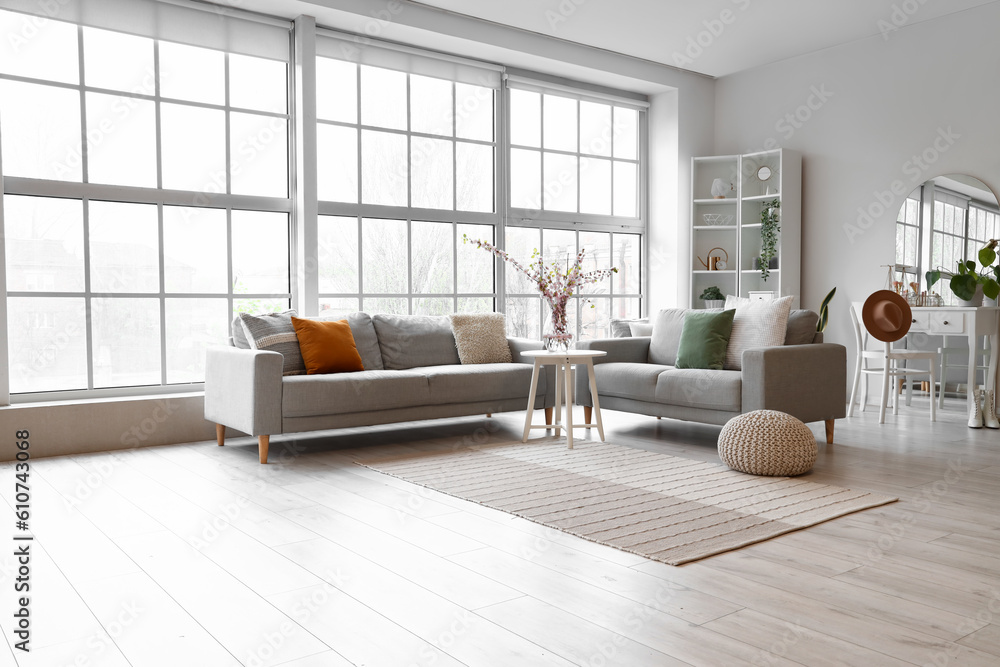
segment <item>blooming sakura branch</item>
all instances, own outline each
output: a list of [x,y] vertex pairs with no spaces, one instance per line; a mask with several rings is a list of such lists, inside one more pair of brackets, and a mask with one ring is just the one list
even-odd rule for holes
[[615,267],[584,272],[582,267],[586,250],[581,249],[571,263],[568,258],[564,263],[557,260],[545,261],[538,249],[534,249],[527,266],[512,258],[507,252],[484,240],[470,238],[463,233],[463,242],[470,243],[491,253],[509,264],[535,284],[542,297],[551,307],[551,329],[543,337],[549,351],[567,351],[574,336],[568,331],[567,308],[569,300],[577,289],[585,285],[599,283],[619,271]]

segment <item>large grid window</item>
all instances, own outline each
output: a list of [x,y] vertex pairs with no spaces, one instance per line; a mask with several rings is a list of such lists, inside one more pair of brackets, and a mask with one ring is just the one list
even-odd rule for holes
[[[204,349],[225,339],[232,312],[286,308],[291,296],[289,278],[288,68],[286,62],[49,20],[35,43],[5,53],[0,60],[0,119],[2,123],[10,378],[11,393],[101,389],[200,382],[204,379]],[[0,33],[20,35],[33,18],[0,9]]]
[[911,196],[907,198],[899,210],[896,227],[895,279],[906,284],[913,282],[920,282],[920,257],[921,249],[920,200]]

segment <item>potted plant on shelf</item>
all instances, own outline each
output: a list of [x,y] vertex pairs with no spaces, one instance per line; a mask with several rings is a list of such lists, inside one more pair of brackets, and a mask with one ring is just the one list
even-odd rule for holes
[[778,209],[779,211],[781,203],[779,198],[764,202],[761,211],[761,251],[758,261],[758,267],[761,272],[762,281],[767,281],[770,269],[778,267],[776,262],[778,233],[780,231]]
[[705,302],[705,307],[709,309],[722,309],[725,305],[725,296],[718,287],[713,285],[714,286],[707,287],[702,293],[699,298]]
[[981,306],[983,296],[995,301],[1000,293],[1000,265],[992,266],[997,257],[996,249],[1000,240],[992,239],[977,253],[981,268],[977,269],[975,260],[958,260],[958,273],[951,273],[938,268],[925,273],[928,291],[944,275],[950,275],[949,285],[953,293],[962,301],[964,306]]

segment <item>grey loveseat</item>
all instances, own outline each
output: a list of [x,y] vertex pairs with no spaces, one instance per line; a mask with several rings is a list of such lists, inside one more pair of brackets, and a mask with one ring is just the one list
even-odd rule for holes
[[[318,375],[282,375],[283,357],[278,352],[236,348],[232,338],[228,347],[218,346],[207,351],[205,391],[205,418],[217,424],[218,445],[223,445],[226,426],[258,437],[260,463],[266,463],[270,435],[522,410],[526,409],[533,363],[520,355],[524,351],[542,348],[542,342],[508,338],[513,363],[461,365],[448,317],[440,317],[352,314],[347,318],[365,369],[359,372]],[[542,375],[534,408],[545,408],[550,423],[555,390],[549,378]],[[234,336],[241,333],[234,325]]]
[[[595,374],[601,408],[688,421],[722,425],[736,415],[760,409],[776,410],[790,414],[804,422],[825,421],[827,443],[833,442],[834,419],[846,417],[846,347],[823,343],[822,334],[815,331],[818,316],[812,311],[791,311],[783,346],[748,349],[742,353],[742,370],[677,369],[675,364],[685,309],[672,309],[659,312],[652,337],[624,337],[579,342],[578,348],[604,350],[608,355],[595,359]],[[577,405],[594,405],[585,377],[578,377],[576,387]],[[585,418],[590,421],[590,409],[585,407]]]

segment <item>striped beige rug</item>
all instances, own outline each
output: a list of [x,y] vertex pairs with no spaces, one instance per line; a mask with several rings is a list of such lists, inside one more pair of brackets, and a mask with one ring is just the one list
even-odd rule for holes
[[377,471],[512,514],[597,542],[668,564],[677,565],[738,548],[854,512],[892,502],[897,498],[785,477],[759,477],[736,472],[721,465],[690,460],[607,443],[576,441],[574,450],[567,450],[564,438],[540,442],[491,445],[457,450],[413,453],[377,458],[356,452],[356,462]]

